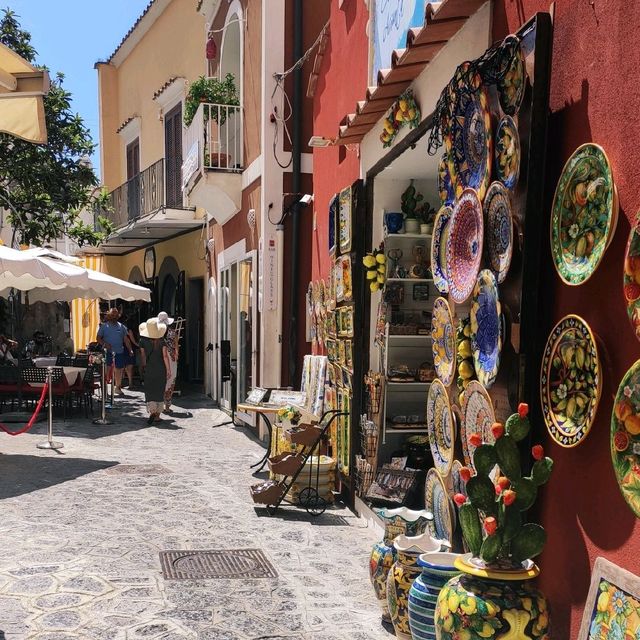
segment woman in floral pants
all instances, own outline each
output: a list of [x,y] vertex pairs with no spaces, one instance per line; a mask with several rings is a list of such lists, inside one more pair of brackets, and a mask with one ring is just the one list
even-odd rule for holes
[[169,361],[169,372],[168,372],[164,398],[164,412],[170,414],[177,373],[177,368],[179,352],[179,340],[178,333],[174,324],[175,320],[165,312],[159,312],[157,321],[167,325],[167,330],[164,339],[164,344],[167,350]]

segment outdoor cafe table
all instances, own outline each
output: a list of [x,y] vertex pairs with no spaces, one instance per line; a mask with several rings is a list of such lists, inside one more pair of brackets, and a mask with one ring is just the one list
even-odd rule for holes
[[39,357],[32,359],[36,367],[40,367],[42,368],[50,366],[55,366],[57,361],[57,356],[42,356],[44,357]]
[[[62,368],[67,381],[68,386],[72,386],[75,385],[79,378],[83,377],[86,370],[86,367],[63,366]],[[41,365],[36,361],[36,366],[40,368],[44,368],[53,365]],[[38,387],[44,386],[41,384],[32,384],[29,386]]]

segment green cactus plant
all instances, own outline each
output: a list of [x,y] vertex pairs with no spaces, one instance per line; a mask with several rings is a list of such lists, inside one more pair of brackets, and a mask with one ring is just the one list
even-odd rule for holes
[[423,195],[419,193],[413,185],[414,180],[412,179],[408,188],[403,193],[401,197],[401,207],[402,211],[405,215],[406,219],[416,219],[416,210],[419,204],[423,199]]
[[[553,466],[553,460],[545,456],[541,445],[532,447],[532,454],[535,460],[530,476],[523,476],[520,455],[517,443],[527,437],[531,427],[528,417],[528,406],[522,402],[518,408],[518,412],[509,417],[505,425],[494,423],[492,430],[496,440],[494,444],[482,443],[480,434],[472,434],[469,441],[476,447],[474,457],[475,475],[468,469],[461,475],[466,481],[467,496],[457,493],[454,499],[459,508],[460,521],[464,537],[471,552],[489,565],[512,566],[516,567],[541,553],[546,541],[546,533],[540,525],[532,523],[523,523],[522,513],[532,506],[537,496],[538,488],[549,480]],[[499,471],[494,483],[490,476],[497,464]]]

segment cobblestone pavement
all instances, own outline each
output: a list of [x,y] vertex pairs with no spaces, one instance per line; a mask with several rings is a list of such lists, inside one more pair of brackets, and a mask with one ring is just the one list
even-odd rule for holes
[[[380,624],[380,614],[367,575],[368,553],[378,534],[345,508],[336,508],[315,519],[289,505],[272,518],[254,508],[247,488],[254,481],[248,466],[262,457],[263,449],[241,428],[214,426],[227,416],[209,407],[205,397],[178,400],[177,416],[151,428],[146,425],[139,394],[132,392],[113,409],[113,426],[94,426],[89,420],[55,421],[56,438],[66,445],[60,453],[35,449],[43,439],[44,425],[19,438],[0,435],[0,640],[84,640],[191,639],[212,640],[281,639],[316,640],[374,640],[391,637]],[[278,578],[243,580],[163,580],[158,552],[171,549],[236,549],[261,548],[279,573]],[[118,464],[154,465],[147,474],[113,473]]]

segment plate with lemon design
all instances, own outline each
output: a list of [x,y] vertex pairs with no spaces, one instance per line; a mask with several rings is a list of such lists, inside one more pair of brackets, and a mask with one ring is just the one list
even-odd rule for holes
[[453,322],[453,317],[449,303],[444,297],[438,297],[434,303],[432,313],[432,345],[433,361],[436,375],[445,387],[449,387],[454,380],[456,368],[456,334]]
[[611,454],[615,474],[623,496],[636,516],[640,518],[640,360],[637,360],[627,372],[620,383],[616,396],[611,419]]

